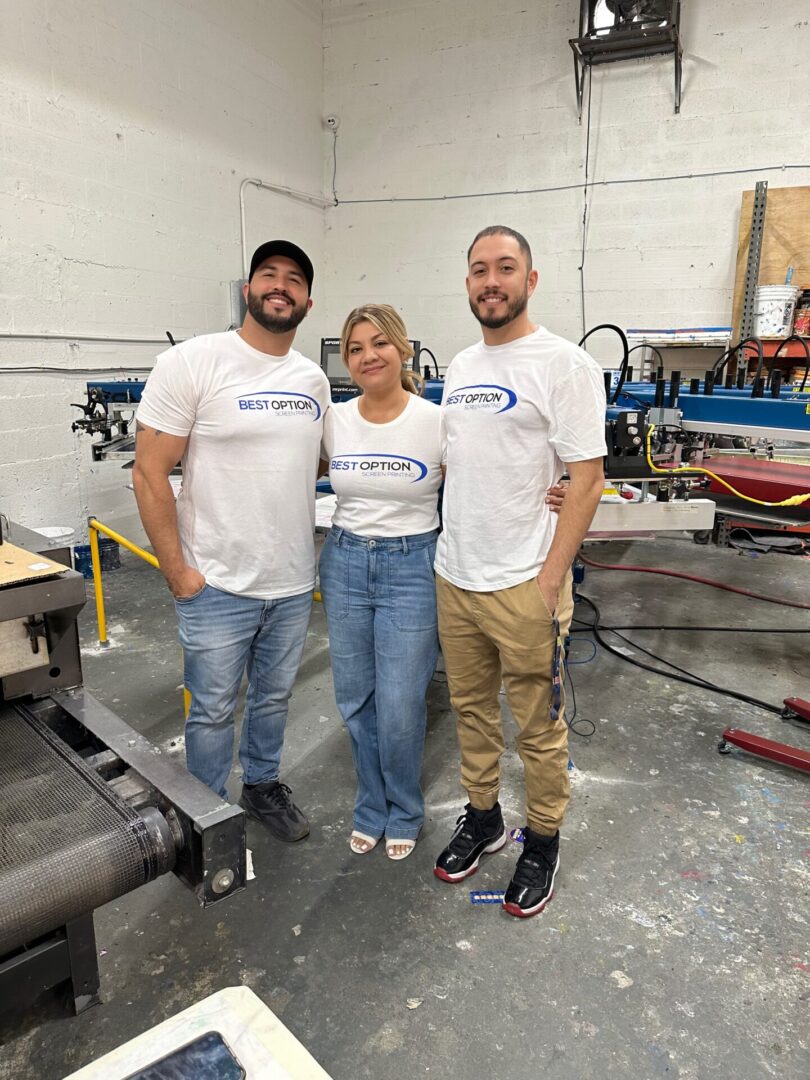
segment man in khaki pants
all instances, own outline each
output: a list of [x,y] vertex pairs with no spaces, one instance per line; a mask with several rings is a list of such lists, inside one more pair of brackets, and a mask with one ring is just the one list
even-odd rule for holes
[[[467,287],[471,310],[483,328],[483,341],[457,354],[446,373],[442,410],[447,447],[447,475],[436,563],[440,636],[461,751],[461,775],[469,800],[450,841],[437,860],[434,873],[443,881],[458,882],[476,871],[482,853],[497,851],[507,840],[499,801],[499,760],[504,748],[499,696],[502,681],[519,731],[518,748],[525,770],[527,813],[524,848],[504,898],[505,911],[522,918],[538,913],[551,897],[558,867],[559,830],[569,797],[567,731],[561,703],[562,646],[573,612],[570,567],[589,526],[603,489],[605,397],[602,369],[583,350],[531,322],[526,309],[538,279],[526,238],[503,225],[480,231],[469,249]],[[552,514],[544,499],[566,470],[571,483],[559,515]]]

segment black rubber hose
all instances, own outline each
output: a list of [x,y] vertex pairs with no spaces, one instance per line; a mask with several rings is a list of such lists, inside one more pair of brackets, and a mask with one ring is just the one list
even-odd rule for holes
[[595,332],[606,329],[611,330],[618,334],[622,342],[623,350],[623,356],[621,364],[619,379],[613,394],[609,401],[609,404],[615,404],[626,379],[629,362],[629,346],[626,335],[622,329],[614,324],[599,324],[587,332],[578,343],[579,347],[582,347],[586,340]]
[[713,366],[713,370],[718,378],[720,373],[731,358],[736,353],[739,348],[739,344],[724,351]]
[[656,355],[661,365],[664,365],[664,359],[662,354],[656,346],[645,343],[641,343],[631,347],[628,351],[628,356],[639,349],[648,349]]
[[601,613],[597,605],[589,598],[580,592],[577,597],[591,608],[594,614],[594,620],[590,627],[596,641],[607,651],[619,658],[642,669],[658,675],[739,700],[774,714],[781,715],[781,708],[770,703],[749,696],[732,689],[719,686],[679,667],[639,646],[636,642],[632,642],[616,631],[610,631],[616,633],[635,648],[675,670],[667,672],[643,662],[610,645],[601,632]]
[[742,349],[746,345],[751,344],[755,345],[757,351],[758,361],[753,383],[755,387],[757,380],[761,377],[764,360],[764,352],[762,342],[758,337],[750,337],[741,341],[738,346],[738,349]]
[[777,347],[771,360],[771,364],[766,385],[770,387],[772,376],[773,375],[775,362],[785,346],[794,341],[798,341],[803,347],[807,361],[803,380],[800,389],[803,392],[810,367],[810,349],[805,338],[797,334],[793,334],[782,340]]

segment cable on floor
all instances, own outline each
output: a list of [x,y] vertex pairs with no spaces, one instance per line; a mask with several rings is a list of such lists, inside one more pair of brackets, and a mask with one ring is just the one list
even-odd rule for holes
[[593,661],[597,653],[597,647],[595,641],[591,639],[584,639],[580,638],[571,642],[572,646],[584,640],[592,646],[592,652],[586,659],[570,659],[570,655],[566,662],[569,665],[579,665],[589,663]]
[[771,603],[810,611],[810,604],[799,602],[755,592],[739,587],[679,571],[662,568],[647,567],[639,565],[605,564],[589,559],[580,553],[578,557],[581,562],[594,569],[647,573],[672,577],[704,585]]
[[567,716],[567,709],[564,714],[569,731],[583,738],[589,738],[595,733],[596,727],[595,723],[590,719],[583,717],[577,719],[577,708],[576,695],[573,678],[566,662],[565,669],[566,682],[570,685],[573,712],[570,718]]
[[[579,599],[590,607],[594,613],[594,620],[591,629],[596,640],[606,651],[635,666],[655,674],[724,696],[738,700],[773,714],[781,715],[782,711],[780,707],[731,689],[722,687],[710,681],[689,673],[661,657],[654,654],[630,641],[628,643],[638,650],[671,667],[674,671],[665,671],[630,656],[606,641],[600,627],[601,621],[601,612],[595,603],[583,594],[579,593]],[[683,673],[677,675],[675,671]]]

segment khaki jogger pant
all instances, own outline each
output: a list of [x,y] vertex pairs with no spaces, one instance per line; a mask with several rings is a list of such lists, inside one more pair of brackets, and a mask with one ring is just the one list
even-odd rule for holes
[[[557,643],[555,623],[534,578],[514,587],[493,592],[473,592],[459,588],[437,574],[439,634],[446,667],[451,702],[457,714],[457,729],[462,761],[461,777],[472,807],[490,810],[499,799],[499,760],[505,748],[499,698],[501,681],[518,728],[517,748],[524,766],[528,826],[540,834],[552,835],[560,828],[569,799],[567,727],[561,706],[557,720],[551,720],[552,668]],[[556,614],[563,639],[567,635],[573,613],[572,579],[569,571],[560,590]]]

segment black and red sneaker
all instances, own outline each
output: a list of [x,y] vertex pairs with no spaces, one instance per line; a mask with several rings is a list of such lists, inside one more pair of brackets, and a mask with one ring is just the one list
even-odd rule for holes
[[482,854],[496,852],[506,843],[507,836],[499,803],[489,810],[478,810],[468,803],[465,807],[465,813],[458,818],[456,829],[448,845],[438,857],[434,869],[434,875],[446,882],[456,883],[476,872]]
[[556,875],[559,868],[559,831],[550,837],[535,833],[527,826],[523,829],[524,846],[513,876],[505,893],[503,907],[511,915],[524,918],[540,913],[552,898]]

